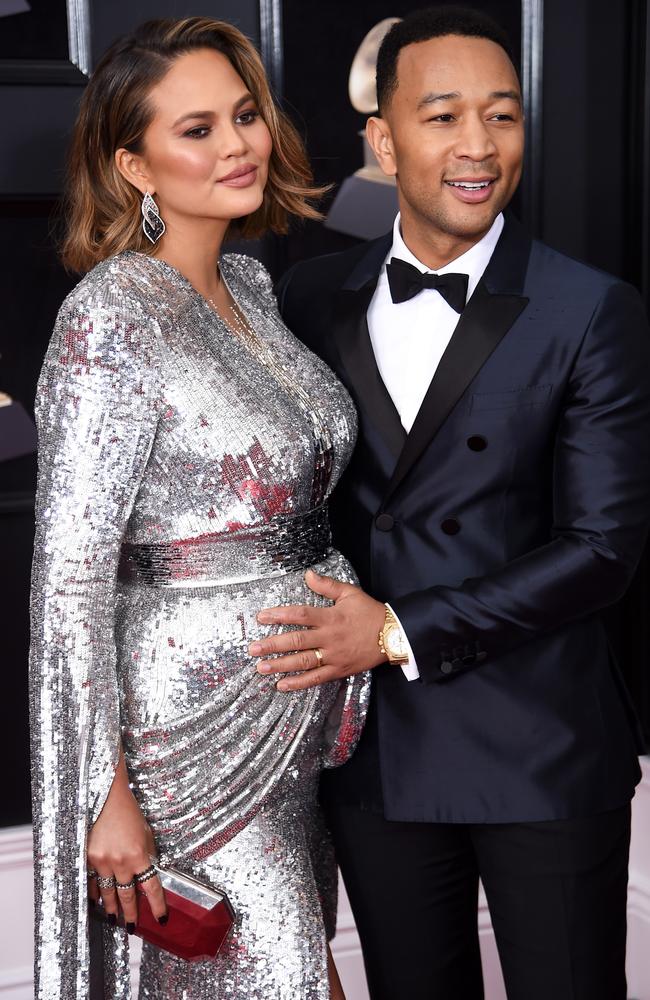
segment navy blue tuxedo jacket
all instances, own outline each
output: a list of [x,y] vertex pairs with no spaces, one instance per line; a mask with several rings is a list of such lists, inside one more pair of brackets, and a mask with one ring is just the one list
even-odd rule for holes
[[338,374],[357,404],[360,419],[359,444],[332,502],[334,541],[356,567],[363,587],[377,599],[390,602],[408,634],[422,680],[408,683],[399,668],[383,665],[374,670],[371,719],[355,757],[331,777],[337,795],[383,809],[388,819],[445,822],[519,822],[585,816],[628,802],[639,776],[640,733],[608,643],[600,612],[624,594],[644,546],[650,514],[650,337],[641,299],[631,286],[530,240],[516,220],[509,218],[483,278],[467,305],[431,383],[411,431],[407,436],[377,369],[365,317],[392,235],[343,252],[297,263],[277,288],[280,311],[287,325]]

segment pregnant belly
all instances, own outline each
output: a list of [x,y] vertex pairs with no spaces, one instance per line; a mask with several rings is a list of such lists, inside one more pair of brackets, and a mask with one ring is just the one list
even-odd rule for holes
[[[279,693],[272,678],[260,676],[246,648],[251,640],[275,630],[257,623],[256,616],[260,608],[282,604],[327,604],[305,586],[302,571],[271,579],[219,587],[175,589],[130,584],[120,587],[116,623],[122,730],[126,759],[137,797],[154,829],[159,849],[174,859],[207,856],[237,833],[263,805],[282,777],[293,774],[298,782],[322,767],[328,717],[341,697],[342,683],[336,682],[301,692]],[[334,553],[316,567],[318,571],[348,581],[355,580],[351,569],[339,554]]]

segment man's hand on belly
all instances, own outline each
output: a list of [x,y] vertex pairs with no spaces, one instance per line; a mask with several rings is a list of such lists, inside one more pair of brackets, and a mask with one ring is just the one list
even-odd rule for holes
[[300,630],[287,632],[252,642],[249,646],[251,656],[265,657],[278,653],[273,660],[261,659],[256,669],[263,674],[295,672],[300,674],[279,680],[277,686],[281,692],[304,689],[362,672],[387,660],[378,647],[378,636],[385,619],[385,606],[357,587],[317,574],[310,569],[304,579],[313,592],[334,601],[331,607],[289,606],[261,610],[257,617],[260,624],[303,626]]

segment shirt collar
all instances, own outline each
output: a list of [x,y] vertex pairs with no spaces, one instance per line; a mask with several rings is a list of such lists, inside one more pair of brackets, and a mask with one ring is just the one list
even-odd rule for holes
[[[442,274],[451,272],[468,274],[469,278],[467,299],[471,296],[488,265],[504,226],[504,219],[503,214],[499,213],[489,230],[482,239],[471,247],[464,253],[449,263],[437,269],[435,273]],[[401,232],[401,216],[398,212],[393,227],[393,242],[387,258],[387,262],[393,257],[397,257],[411,264],[423,273],[427,272],[431,273],[431,269],[421,262],[410,250],[404,242]]]

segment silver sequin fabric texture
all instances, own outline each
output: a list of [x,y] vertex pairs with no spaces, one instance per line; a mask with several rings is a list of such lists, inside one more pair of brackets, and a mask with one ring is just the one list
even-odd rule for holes
[[350,398],[328,368],[291,335],[279,317],[267,273],[257,261],[240,255],[224,255],[220,269],[254,337],[234,333],[174,267],[143,254],[125,252],[97,266],[78,285],[61,307],[38,387],[39,475],[32,597],[31,695],[36,907],[36,1000],[79,1000],[91,996],[129,1000],[128,939],[123,931],[103,928],[103,972],[88,942],[85,840],[108,795],[121,740],[135,795],[153,829],[160,858],[226,891],[237,914],[233,935],[215,961],[189,963],[144,945],[139,997],[154,1000],[327,1000],[326,937],[334,933],[337,869],[315,797],[320,770],[344,762],[355,747],[365,716],[370,683],[366,674],[301,692],[279,693],[272,678],[260,676],[246,646],[272,630],[255,622],[258,609],[283,604],[323,604],[303,583],[306,567],[354,583],[353,569],[330,545],[326,504],[355,444],[356,416]]

